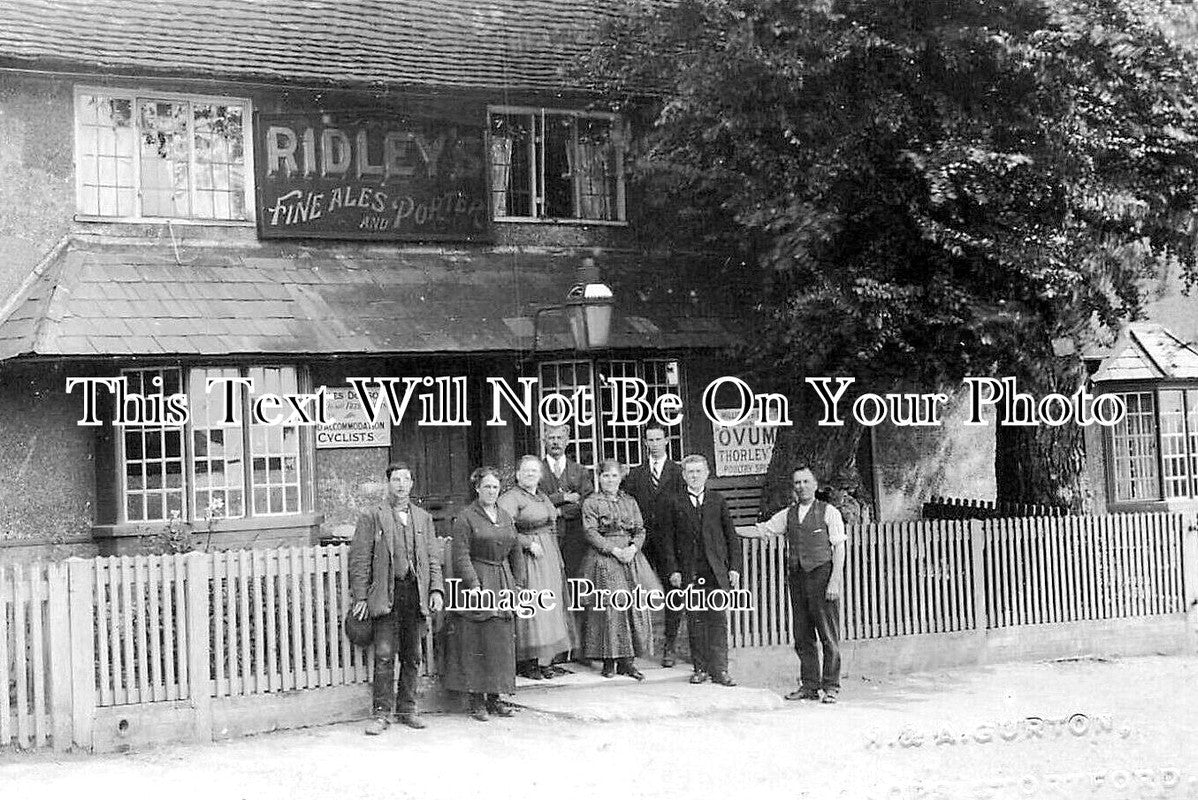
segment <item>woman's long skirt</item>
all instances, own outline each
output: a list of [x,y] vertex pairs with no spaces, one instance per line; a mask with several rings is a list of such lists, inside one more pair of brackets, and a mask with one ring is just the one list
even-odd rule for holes
[[[618,598],[631,596],[635,586],[640,585],[645,591],[660,590],[662,586],[642,553],[637,552],[631,564],[624,564],[614,557],[591,549],[584,558],[582,566],[582,577],[589,579],[597,589],[612,590],[608,597],[618,602],[606,602],[606,608],[598,608],[596,598],[582,598],[586,609],[584,616],[583,653],[590,659],[627,658],[652,654],[652,633],[651,612],[648,607],[633,605],[625,610]],[[621,605],[619,610],[612,605]]]
[[481,621],[473,621],[458,614],[450,613],[446,623],[445,658],[442,673],[445,688],[454,691],[485,693],[509,693],[515,691],[515,632],[513,620],[495,617]]
[[534,659],[548,663],[556,654],[572,650],[570,626],[567,621],[567,606],[569,599],[565,592],[564,572],[561,553],[558,546],[556,534],[551,531],[533,537],[534,541],[539,543],[543,551],[541,556],[535,558],[525,553],[525,561],[527,573],[526,585],[529,590],[536,592],[547,590],[553,593],[554,607],[550,609],[543,609],[537,606],[531,616],[516,619],[516,657],[519,661]]

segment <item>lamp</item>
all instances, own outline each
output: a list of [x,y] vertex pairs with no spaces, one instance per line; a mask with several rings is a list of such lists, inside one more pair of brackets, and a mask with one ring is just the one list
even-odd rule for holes
[[539,344],[540,318],[543,313],[558,310],[565,310],[576,350],[584,351],[606,347],[609,340],[614,302],[614,296],[611,288],[601,280],[593,258],[584,258],[578,270],[575,285],[568,290],[565,304],[541,307],[534,314],[534,334],[532,352],[536,352]]

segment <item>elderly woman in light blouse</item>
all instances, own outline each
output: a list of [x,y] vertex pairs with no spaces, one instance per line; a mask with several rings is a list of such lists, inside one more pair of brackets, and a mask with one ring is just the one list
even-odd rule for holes
[[[623,591],[632,592],[638,585],[647,591],[661,590],[661,585],[641,551],[645,540],[645,531],[641,512],[635,500],[620,489],[622,474],[620,465],[614,458],[600,462],[598,479],[600,490],[584,499],[582,514],[584,532],[589,548],[582,561],[580,576],[592,582],[596,590]],[[652,647],[652,628],[649,608],[633,607],[620,611],[608,604],[602,610],[584,596],[581,600],[586,607],[583,647],[586,657],[603,661],[603,677],[611,677],[618,673],[642,681],[644,676],[635,666],[635,656],[650,654]]]
[[499,497],[498,505],[514,519],[520,545],[525,557],[526,589],[551,593],[554,599],[553,608],[540,608],[534,615],[516,620],[516,646],[517,674],[535,680],[552,678],[556,674],[551,664],[555,655],[571,650],[571,637],[567,618],[564,568],[556,532],[557,510],[550,499],[538,489],[542,474],[542,459],[533,455],[526,455],[519,460],[516,474],[517,484]]

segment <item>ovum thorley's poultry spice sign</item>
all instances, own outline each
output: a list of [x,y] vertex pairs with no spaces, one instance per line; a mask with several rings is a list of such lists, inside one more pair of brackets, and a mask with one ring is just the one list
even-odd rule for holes
[[454,122],[375,115],[313,113],[309,114],[261,114],[258,119],[257,164],[258,223],[263,238],[359,238],[389,240],[476,240],[486,237],[488,224],[483,128]]

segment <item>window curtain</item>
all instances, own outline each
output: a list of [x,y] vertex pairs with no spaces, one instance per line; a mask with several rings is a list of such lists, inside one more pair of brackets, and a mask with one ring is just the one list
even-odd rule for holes
[[514,141],[509,137],[491,136],[491,191],[494,216],[507,216],[511,174],[511,161]]
[[611,147],[605,143],[595,143],[579,142],[574,151],[567,151],[570,158],[570,170],[579,184],[579,202],[578,217],[583,219],[606,220],[612,219],[614,199],[611,195],[612,177],[613,171],[611,165]]

